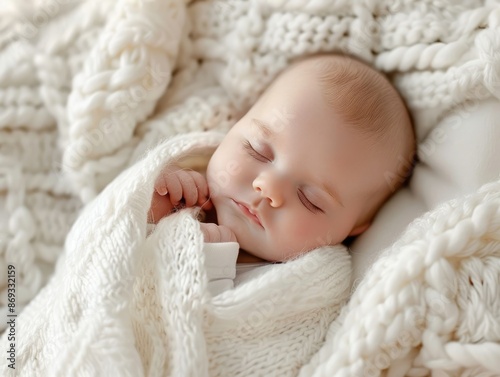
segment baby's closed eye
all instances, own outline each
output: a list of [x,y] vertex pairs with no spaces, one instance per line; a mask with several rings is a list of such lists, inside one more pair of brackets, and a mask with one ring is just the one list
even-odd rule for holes
[[303,205],[310,211],[314,213],[320,212],[324,213],[324,212],[321,208],[316,205],[309,199],[307,197],[301,190],[298,190],[298,196]]
[[253,157],[259,161],[264,162],[272,162],[272,157],[268,151],[264,151],[260,152],[256,150],[248,140],[245,140],[243,145],[248,154]]

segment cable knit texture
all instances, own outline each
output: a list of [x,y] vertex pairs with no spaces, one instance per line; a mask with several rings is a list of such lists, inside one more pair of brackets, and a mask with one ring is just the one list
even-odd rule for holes
[[[288,0],[217,1],[161,0],[91,0],[74,2],[59,0],[6,0],[0,10],[0,239],[1,313],[7,314],[6,276],[8,263],[16,266],[16,300],[18,317],[17,367],[27,375],[248,375],[377,376],[389,370],[390,376],[408,375],[495,376],[500,369],[500,245],[500,182],[493,182],[470,195],[442,205],[413,222],[366,274],[341,315],[335,320],[338,308],[329,289],[343,270],[333,268],[332,254],[320,249],[213,300],[207,296],[199,244],[201,235],[192,216],[184,211],[162,223],[162,232],[146,239],[144,221],[152,189],[150,180],[164,162],[198,146],[216,145],[217,136],[179,138],[169,151],[160,145],[166,138],[193,131],[227,131],[281,70],[295,58],[319,51],[340,51],[357,56],[389,75],[413,114],[419,140],[460,105],[500,97],[500,8],[498,1]],[[329,275],[319,265],[332,265]],[[432,116],[421,116],[432,108]]]

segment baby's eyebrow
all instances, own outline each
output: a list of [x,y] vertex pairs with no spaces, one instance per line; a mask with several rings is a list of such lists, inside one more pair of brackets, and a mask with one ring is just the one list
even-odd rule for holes
[[319,185],[319,188],[326,193],[335,200],[335,202],[339,203],[343,208],[344,206],[338,193],[334,188],[330,187],[327,186],[326,183],[322,183],[324,184]]
[[256,124],[262,134],[267,138],[271,138],[274,136],[274,132],[273,131],[264,121],[254,118],[252,118],[251,121],[255,124]]

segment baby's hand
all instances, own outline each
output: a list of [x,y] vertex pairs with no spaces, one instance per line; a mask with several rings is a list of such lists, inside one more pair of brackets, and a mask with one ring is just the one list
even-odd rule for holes
[[223,225],[218,225],[214,223],[200,223],[201,229],[203,233],[204,237],[204,241],[207,243],[230,242],[237,242],[235,234],[227,227]]
[[200,173],[190,170],[184,170],[176,166],[167,166],[160,174],[155,183],[154,188],[155,188],[149,213],[149,220],[155,224],[163,217],[168,215],[175,209],[186,207],[192,207],[196,205],[203,206],[204,209],[209,209],[212,205],[209,199],[209,194],[208,185],[205,179]]

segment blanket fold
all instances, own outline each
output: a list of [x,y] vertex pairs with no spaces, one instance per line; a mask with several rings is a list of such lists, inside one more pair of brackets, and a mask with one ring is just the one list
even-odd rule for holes
[[[203,252],[203,236],[194,210],[187,209],[164,218],[148,238],[146,232],[146,220],[155,178],[163,166],[186,156],[212,152],[224,135],[217,133],[196,133],[176,137],[150,151],[145,158],[121,174],[93,201],[87,206],[75,223],[66,240],[64,253],[51,280],[18,318],[19,339],[15,372],[24,375],[80,376],[203,375],[251,375],[256,369],[267,374],[293,375],[320,347],[329,324],[333,320],[348,297],[351,271],[350,258],[344,246],[320,248],[289,262],[265,266],[265,272],[213,298],[208,294]],[[3,359],[0,364],[3,374],[13,373]],[[49,348],[42,342],[51,339]]]

